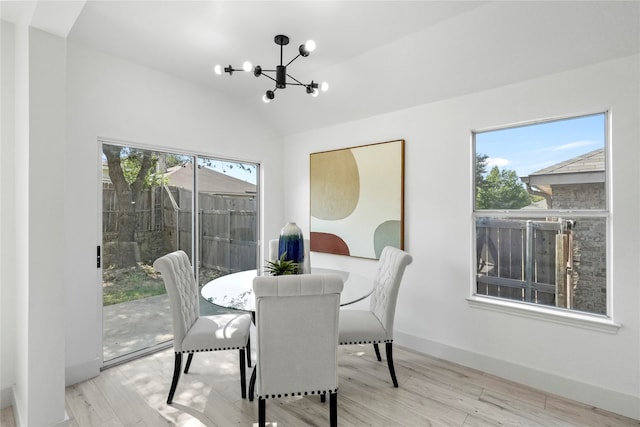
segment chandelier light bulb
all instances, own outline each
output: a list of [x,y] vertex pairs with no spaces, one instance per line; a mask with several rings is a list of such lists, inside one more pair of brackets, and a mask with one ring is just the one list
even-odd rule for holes
[[269,103],[271,100],[267,97],[266,93],[265,95],[263,95],[262,99],[264,103]]
[[313,98],[314,97],[317,97],[319,95],[319,91],[318,90],[314,88],[311,94]]
[[274,99],[275,96],[274,91],[268,89],[263,97],[263,101],[266,103],[269,102]]
[[316,47],[316,43],[312,40],[308,40],[305,44],[305,48],[308,52],[312,52],[314,51]]
[[327,82],[322,82],[321,85],[321,90],[324,92],[328,91],[329,85]]
[[243,64],[243,70],[246,72],[250,72],[252,70],[252,66],[251,62],[247,61],[246,60]]
[[214,70],[215,74],[220,75],[222,74],[222,70],[221,65],[217,64],[216,66],[215,64]]

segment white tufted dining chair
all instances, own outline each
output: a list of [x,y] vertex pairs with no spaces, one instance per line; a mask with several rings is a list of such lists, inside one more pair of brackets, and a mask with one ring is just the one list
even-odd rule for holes
[[[308,275],[311,271],[310,264],[310,239],[304,239],[304,250],[303,273]],[[268,261],[274,261],[278,259],[279,243],[279,239],[269,239]]]
[[217,351],[239,349],[241,392],[242,398],[246,398],[246,385],[245,356],[250,367],[250,349],[249,332],[251,324],[251,315],[244,313],[235,313],[205,316],[200,316],[198,288],[188,256],[182,251],[176,251],[159,258],[153,263],[153,268],[161,273],[169,299],[172,318],[175,357],[173,378],[168,397],[167,403],[171,405],[180,375],[183,353],[188,353],[188,358],[183,373],[187,374],[195,352]]
[[330,397],[330,426],[337,426],[337,407],[338,367],[337,356],[339,304],[344,281],[337,275],[305,274],[307,275],[259,276],[254,279],[253,286],[256,303],[256,330],[257,342],[256,391],[259,401],[259,426],[266,426],[266,399],[292,396],[319,395],[324,402],[327,392]]
[[340,311],[339,338],[340,345],[363,344],[369,343],[373,344],[377,359],[381,361],[378,343],[385,343],[387,362],[394,387],[398,387],[393,361],[392,348],[395,311],[399,288],[406,266],[412,262],[412,258],[408,253],[396,248],[388,246],[382,250],[374,280],[375,288],[371,296],[369,310],[353,310],[345,309]]

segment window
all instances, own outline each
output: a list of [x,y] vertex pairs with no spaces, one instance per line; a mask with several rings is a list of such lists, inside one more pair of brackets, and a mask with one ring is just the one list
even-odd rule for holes
[[607,315],[607,228],[608,218],[606,148],[607,114],[596,114],[474,133],[475,196],[476,266],[476,294],[532,304],[537,304],[603,315]]

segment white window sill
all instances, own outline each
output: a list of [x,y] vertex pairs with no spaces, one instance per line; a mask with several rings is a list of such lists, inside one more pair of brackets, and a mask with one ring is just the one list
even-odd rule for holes
[[555,323],[559,324],[572,326],[606,333],[615,334],[622,326],[606,316],[597,315],[554,308],[505,300],[477,295],[467,298],[469,305],[473,308],[486,310]]

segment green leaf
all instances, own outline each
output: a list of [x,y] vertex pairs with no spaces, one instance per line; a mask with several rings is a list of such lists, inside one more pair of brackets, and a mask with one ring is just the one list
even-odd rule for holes
[[298,274],[300,268],[299,264],[291,260],[286,260],[286,252],[284,252],[278,260],[272,261],[267,260],[265,268],[269,274],[274,276],[283,275],[287,275]]

